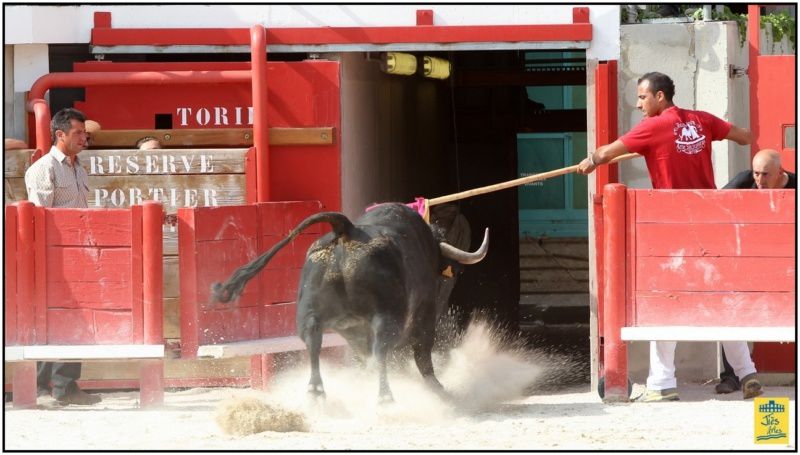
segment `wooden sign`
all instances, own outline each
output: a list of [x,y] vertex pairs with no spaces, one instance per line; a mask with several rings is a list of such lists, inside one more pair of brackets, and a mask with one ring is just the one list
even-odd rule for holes
[[[86,150],[79,155],[80,162],[89,175],[89,208],[122,208],[138,204],[145,200],[154,200],[162,202],[167,213],[174,213],[181,207],[236,205],[246,203],[245,172],[248,149],[181,149],[137,150],[126,149],[122,150]],[[4,175],[7,203],[27,199],[24,178],[32,150],[6,151]]]

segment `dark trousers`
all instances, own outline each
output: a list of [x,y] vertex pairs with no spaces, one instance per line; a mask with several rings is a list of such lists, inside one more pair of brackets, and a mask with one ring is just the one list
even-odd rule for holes
[[37,386],[39,390],[50,390],[50,384],[52,381],[52,395],[56,398],[60,398],[71,393],[75,392],[78,388],[76,381],[80,376],[81,370],[81,363],[37,362]]
[[732,381],[738,387],[740,384],[740,380],[735,374],[733,369],[726,359],[725,352],[723,347],[721,347],[722,354],[722,358],[724,370],[720,374],[720,382],[727,380]]

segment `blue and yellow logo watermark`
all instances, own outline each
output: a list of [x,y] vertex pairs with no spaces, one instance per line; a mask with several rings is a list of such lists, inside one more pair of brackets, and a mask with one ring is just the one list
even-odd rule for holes
[[754,436],[756,444],[789,444],[789,397],[780,398],[768,397],[767,398],[754,398]]

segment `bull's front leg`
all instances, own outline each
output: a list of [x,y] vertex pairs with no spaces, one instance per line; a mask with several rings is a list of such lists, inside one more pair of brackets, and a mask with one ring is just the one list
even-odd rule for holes
[[387,364],[388,351],[396,339],[398,334],[398,328],[386,318],[381,316],[374,316],[372,323],[373,336],[372,353],[377,364],[379,376],[379,396],[378,398],[380,403],[389,403],[394,401],[393,396],[388,383]]
[[301,336],[307,347],[311,370],[311,374],[308,386],[308,392],[314,399],[326,397],[320,373],[320,355],[322,344],[322,327],[314,316],[309,317],[302,331]]

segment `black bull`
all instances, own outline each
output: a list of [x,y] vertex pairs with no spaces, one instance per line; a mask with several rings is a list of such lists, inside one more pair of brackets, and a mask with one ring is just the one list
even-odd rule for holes
[[247,282],[257,274],[277,252],[307,227],[317,223],[329,223],[334,231],[321,237],[308,250],[300,278],[296,314],[297,334],[307,345],[311,366],[311,375],[308,391],[315,396],[324,396],[324,390],[319,370],[319,358],[324,330],[331,329],[339,333],[361,357],[373,354],[379,369],[379,400],[385,401],[393,400],[387,377],[387,354],[394,346],[407,343],[411,345],[417,367],[425,380],[434,390],[444,391],[434,374],[431,356],[434,340],[437,314],[436,303],[437,292],[444,280],[441,272],[454,263],[473,264],[483,259],[488,249],[488,228],[480,248],[474,253],[465,252],[435,238],[433,231],[416,212],[402,204],[388,203],[379,205],[359,218],[354,225],[344,214],[333,212],[318,213],[305,219],[274,247],[248,264],[238,268],[225,283],[212,285],[214,299],[223,303],[238,298]]

